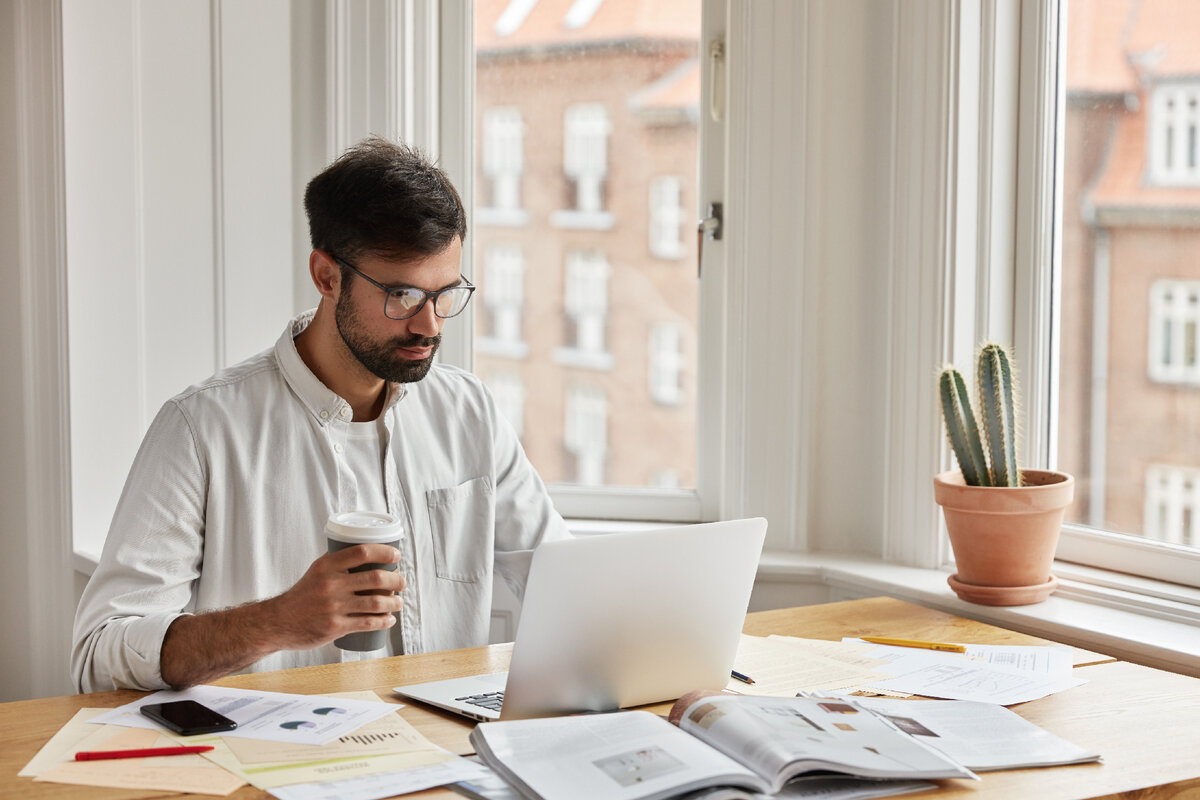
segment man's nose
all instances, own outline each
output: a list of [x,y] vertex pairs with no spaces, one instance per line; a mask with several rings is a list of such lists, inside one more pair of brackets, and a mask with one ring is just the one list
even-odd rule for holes
[[417,313],[408,320],[410,332],[424,336],[431,337],[439,334],[444,321],[435,315],[433,299],[428,299]]

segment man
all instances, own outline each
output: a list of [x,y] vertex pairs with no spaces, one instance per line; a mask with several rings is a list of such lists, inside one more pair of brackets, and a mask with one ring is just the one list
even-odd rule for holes
[[[190,686],[241,670],[255,671],[486,644],[494,570],[520,594],[536,544],[569,535],[538,477],[480,380],[462,370],[433,363],[445,320],[463,312],[474,288],[458,271],[466,225],[462,201],[445,175],[410,149],[374,137],[352,148],[311,181],[304,195],[312,242],[309,270],[321,297],[317,309],[291,321],[275,347],[191,387],[165,404],[147,432],[118,505],[99,565],[82,597],[75,623],[72,669],[79,691]],[[327,555],[324,524],[330,514],[354,509],[390,511],[404,522],[402,546],[360,545]],[[341,651],[331,642],[349,632],[391,628],[389,647],[367,654]],[[399,571],[348,571],[363,563],[396,563]]]

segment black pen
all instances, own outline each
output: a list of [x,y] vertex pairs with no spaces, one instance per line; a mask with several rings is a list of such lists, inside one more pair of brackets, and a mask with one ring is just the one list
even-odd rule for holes
[[751,678],[744,674],[734,670],[731,670],[731,676],[735,679],[739,681],[743,682],[747,684],[753,684],[756,682]]

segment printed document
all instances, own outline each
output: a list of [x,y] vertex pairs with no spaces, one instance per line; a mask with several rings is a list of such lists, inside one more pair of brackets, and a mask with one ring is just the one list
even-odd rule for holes
[[238,725],[237,729],[221,733],[225,737],[260,739],[297,744],[322,745],[396,711],[394,704],[339,698],[268,692],[204,685],[181,691],[160,691],[114,709],[91,722],[157,730],[163,729],[139,712],[141,705],[188,699],[194,700],[234,720]]

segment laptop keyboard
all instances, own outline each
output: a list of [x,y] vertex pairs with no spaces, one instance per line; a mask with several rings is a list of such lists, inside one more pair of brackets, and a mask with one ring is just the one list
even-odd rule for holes
[[496,691],[479,694],[457,697],[456,701],[464,702],[497,712],[500,711],[504,696],[504,691]]

